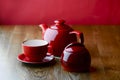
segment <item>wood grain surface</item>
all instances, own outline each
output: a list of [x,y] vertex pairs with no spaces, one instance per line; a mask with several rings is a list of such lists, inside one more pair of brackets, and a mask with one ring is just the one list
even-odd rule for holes
[[89,51],[91,55],[92,60],[91,67],[95,69],[94,70],[90,72],[83,73],[79,73],[71,72],[64,71],[61,65],[59,58],[55,58],[56,62],[55,64],[40,66],[42,65],[35,65],[25,64],[17,60],[17,56],[23,52],[22,49],[21,44],[24,40],[31,39],[40,39],[42,38],[41,33],[41,29],[36,25],[10,25],[4,26],[6,25],[1,25],[0,28],[0,79],[3,80],[120,80],[120,26],[110,25],[112,26],[101,25],[97,25],[91,26],[93,25],[85,26],[73,26],[74,29],[80,31],[84,33],[85,41],[85,45],[86,47]]

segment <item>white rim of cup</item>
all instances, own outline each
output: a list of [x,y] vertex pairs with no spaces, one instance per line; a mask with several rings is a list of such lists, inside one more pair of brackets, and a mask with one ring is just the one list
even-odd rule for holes
[[[45,46],[45,45],[48,45],[48,42],[44,40],[34,39],[33,40],[25,40],[25,41],[24,40],[22,44],[23,46],[27,46],[27,47],[39,47],[39,46]],[[33,42],[33,41],[35,41]],[[41,42],[43,42],[41,43]],[[38,43],[40,43],[38,44]],[[42,44],[42,43],[44,43]],[[31,43],[32,42],[32,43]]]

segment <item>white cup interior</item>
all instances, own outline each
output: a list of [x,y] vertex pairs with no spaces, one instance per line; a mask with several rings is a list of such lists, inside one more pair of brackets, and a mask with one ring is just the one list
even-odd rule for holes
[[48,44],[48,42],[44,40],[26,40],[28,41],[24,41],[23,44],[25,46],[33,46],[34,47],[39,46],[43,46]]

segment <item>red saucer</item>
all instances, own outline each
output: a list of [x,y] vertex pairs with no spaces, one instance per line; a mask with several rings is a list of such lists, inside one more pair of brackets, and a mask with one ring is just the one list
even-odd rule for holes
[[18,60],[24,63],[35,64],[39,64],[48,63],[52,61],[53,59],[54,61],[54,56],[49,54],[48,52],[46,56],[42,61],[38,62],[33,62],[28,60],[30,59],[26,59],[28,58],[22,53],[23,54],[19,54],[17,58],[17,60]]

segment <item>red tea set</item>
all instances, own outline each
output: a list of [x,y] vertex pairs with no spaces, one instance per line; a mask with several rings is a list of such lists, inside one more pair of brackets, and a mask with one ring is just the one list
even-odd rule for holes
[[[39,27],[41,27],[42,31],[42,40],[35,40],[37,39],[31,40],[27,40],[22,43],[23,51],[24,53],[18,55],[18,60],[25,63],[34,64],[39,64],[48,63],[56,59],[54,58],[56,57],[60,57],[60,61],[62,66],[64,70],[72,72],[80,72],[89,71],[90,69],[91,61],[91,57],[88,50],[85,48],[84,43],[84,37],[82,32],[77,31],[73,30],[70,26],[66,25],[64,20],[55,20],[54,23],[56,24],[49,26],[48,26],[45,24],[40,24]],[[79,38],[79,43],[78,41]]]

